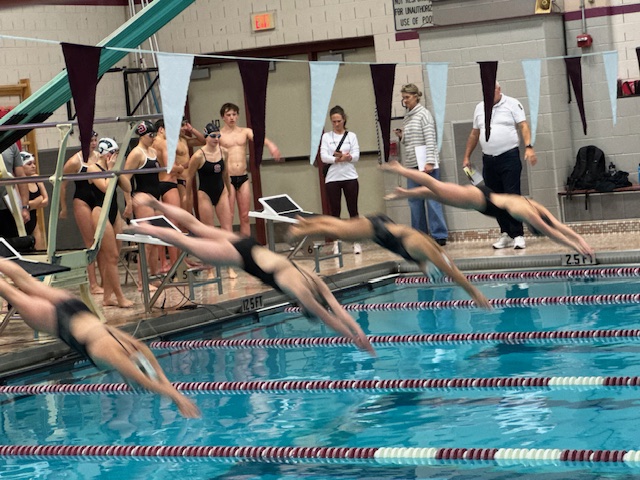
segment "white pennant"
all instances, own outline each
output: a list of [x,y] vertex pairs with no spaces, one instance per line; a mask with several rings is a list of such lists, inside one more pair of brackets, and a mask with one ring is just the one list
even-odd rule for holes
[[167,148],[167,173],[171,170],[174,164],[179,137],[193,64],[194,56],[159,53],[157,55],[160,80],[160,91],[162,102]]
[[539,110],[540,91],[541,59],[527,59],[522,61],[522,66],[525,78],[530,112],[531,144],[535,144]]
[[312,166],[315,161],[321,138],[326,116],[340,63],[338,62],[309,62],[310,73],[311,95],[311,127],[310,150],[310,162]]
[[611,105],[613,125],[616,125],[617,121],[617,82],[618,60],[618,51],[609,51],[607,52],[603,52],[603,58]]
[[448,76],[448,63],[432,62],[426,64],[427,72],[436,125],[437,141],[437,150],[441,151],[443,139],[444,121],[446,109],[447,80]]

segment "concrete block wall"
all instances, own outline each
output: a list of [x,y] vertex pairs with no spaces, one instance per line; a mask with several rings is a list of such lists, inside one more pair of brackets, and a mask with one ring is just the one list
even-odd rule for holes
[[[24,6],[26,7],[4,8],[0,16],[0,32],[4,35],[27,37],[80,44],[95,45],[123,24],[127,19],[127,12],[124,7],[84,6]],[[0,84],[16,84],[22,78],[30,79],[32,92],[36,91],[64,69],[65,65],[61,47],[56,44],[0,39],[0,47]],[[121,74],[107,74],[99,84],[96,102],[96,118],[125,114]],[[39,129],[37,133],[38,149],[58,149],[59,135],[55,129]],[[126,126],[100,126],[100,134],[117,138],[125,133]],[[49,121],[63,121],[67,120],[66,107],[62,107],[56,111]],[[19,99],[2,99],[3,104],[15,105]],[[76,134],[69,145],[79,144]]]

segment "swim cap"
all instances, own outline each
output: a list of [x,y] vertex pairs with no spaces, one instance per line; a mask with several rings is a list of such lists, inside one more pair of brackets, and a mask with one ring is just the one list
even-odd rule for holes
[[24,151],[21,151],[20,153],[23,164],[35,160],[34,156],[28,152]]
[[204,129],[204,135],[206,136],[211,134],[220,132],[219,128],[215,123],[211,122],[206,125]]
[[119,150],[118,143],[117,145],[116,141],[110,138],[101,138],[98,143],[98,152],[102,155],[106,153],[113,153]]
[[137,126],[136,131],[137,135],[141,137],[142,136],[152,133],[156,133],[157,131],[156,126],[155,128],[154,124],[149,121],[146,120],[142,122]]

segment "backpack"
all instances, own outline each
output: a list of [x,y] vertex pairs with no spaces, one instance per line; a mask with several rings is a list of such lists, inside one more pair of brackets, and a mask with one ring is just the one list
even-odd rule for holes
[[579,148],[576,158],[576,162],[572,172],[567,181],[567,191],[569,194],[574,190],[585,190],[594,189],[596,185],[602,178],[606,176],[606,161],[604,152],[596,146],[591,145]]

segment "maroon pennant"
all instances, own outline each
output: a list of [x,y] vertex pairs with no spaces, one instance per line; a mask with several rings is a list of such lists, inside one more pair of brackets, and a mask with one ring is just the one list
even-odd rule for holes
[[586,136],[587,133],[587,126],[584,105],[582,82],[581,65],[581,57],[565,57],[564,59],[568,76],[569,76],[575,95],[583,127],[583,131]]
[[485,140],[488,141],[490,137],[492,111],[494,103],[498,63],[497,61],[490,61],[486,62],[476,62],[479,64],[483,94],[485,119]]
[[391,120],[393,91],[395,76],[396,64],[371,64],[370,67],[374,91],[378,120],[382,136],[384,153],[383,161],[388,161],[390,150]]
[[61,44],[66,65],[69,83],[76,110],[83,158],[88,160],[90,153],[90,145],[95,114],[96,92],[98,81],[98,70],[102,48],[98,47],[65,43]]
[[269,67],[269,61],[237,60],[243,84],[243,87],[251,122],[251,127],[254,135],[255,159],[256,165],[259,167],[262,161],[265,135],[266,128],[265,124],[266,114],[266,98]]

